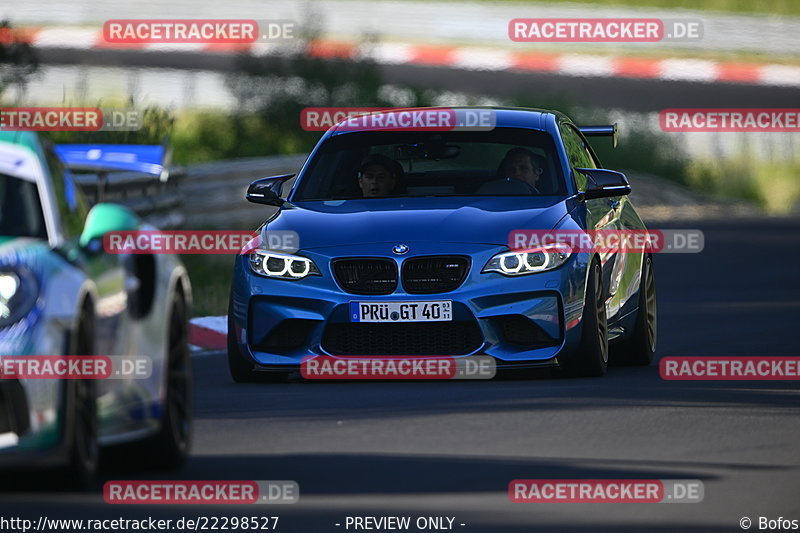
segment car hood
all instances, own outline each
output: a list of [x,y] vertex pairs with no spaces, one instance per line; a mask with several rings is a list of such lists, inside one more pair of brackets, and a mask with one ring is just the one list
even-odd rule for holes
[[44,273],[58,267],[59,261],[46,241],[36,238],[8,236],[0,236],[0,270],[8,268],[23,267],[33,272],[41,283]]
[[50,249],[47,242],[38,238],[0,235],[0,259],[7,263],[15,258],[22,259],[31,256],[48,253]]
[[510,231],[522,229],[552,230],[568,212],[567,201],[559,197],[499,197],[485,198],[437,197],[302,202],[292,205],[287,204],[269,220],[266,228],[270,231],[294,231],[299,235],[299,249],[372,243],[442,242],[506,245]]

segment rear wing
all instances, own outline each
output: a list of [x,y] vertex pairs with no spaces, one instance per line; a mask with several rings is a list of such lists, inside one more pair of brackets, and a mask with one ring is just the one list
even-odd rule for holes
[[56,153],[67,168],[74,170],[106,173],[120,171],[136,172],[159,176],[162,180],[166,180],[165,171],[165,148],[160,145],[123,145],[101,144],[62,144],[54,146]]
[[618,143],[618,124],[616,123],[610,125],[584,126],[578,128],[585,137],[603,136],[608,136],[612,137],[612,144],[615,149]]
[[86,188],[95,177],[86,174],[95,174],[97,181],[96,201],[103,202],[110,173],[126,173],[125,177],[119,176],[122,181],[140,181],[144,178],[150,180],[157,176],[160,182],[167,182],[169,175],[166,161],[167,153],[164,146],[158,145],[73,144],[54,145],[54,151],[68,170],[80,172],[81,176],[78,180]]

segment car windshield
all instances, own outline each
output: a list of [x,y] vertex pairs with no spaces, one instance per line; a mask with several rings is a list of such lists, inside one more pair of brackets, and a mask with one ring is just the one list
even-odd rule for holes
[[294,201],[361,199],[366,198],[446,196],[561,196],[566,194],[565,182],[551,136],[545,132],[513,128],[497,128],[491,131],[418,132],[367,132],[349,133],[333,136],[322,144],[309,165],[293,197]]
[[37,187],[35,183],[0,173],[0,236],[20,236],[47,239],[46,228]]

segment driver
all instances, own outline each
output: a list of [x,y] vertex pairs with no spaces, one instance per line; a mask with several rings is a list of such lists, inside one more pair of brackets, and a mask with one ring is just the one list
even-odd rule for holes
[[523,195],[540,194],[536,186],[543,172],[543,160],[528,148],[516,147],[508,151],[499,165],[497,171],[497,179],[485,183],[477,190],[476,195]]
[[358,173],[358,183],[364,198],[381,197],[386,197],[393,193],[402,169],[399,164],[390,158],[379,154],[372,154],[363,160]]
[[535,189],[543,170],[539,164],[537,157],[530,149],[516,147],[509,150],[499,165],[498,174],[499,178],[511,178],[523,181]]

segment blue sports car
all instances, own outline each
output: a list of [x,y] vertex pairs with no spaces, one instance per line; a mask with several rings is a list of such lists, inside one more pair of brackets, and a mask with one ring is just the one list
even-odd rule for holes
[[[527,109],[492,109],[492,128],[414,128],[373,128],[341,123],[324,134],[297,176],[288,175],[259,179],[248,187],[247,200],[269,206],[274,210],[260,229],[264,232],[295,232],[300,239],[296,250],[274,249],[264,244],[236,258],[229,308],[228,359],[234,381],[278,380],[297,370],[305,356],[450,356],[489,355],[500,369],[555,367],[576,376],[602,376],[611,362],[644,365],[651,363],[656,345],[656,301],[652,257],[647,248],[631,251],[567,248],[558,243],[525,249],[510,248],[509,236],[518,231],[590,232],[594,230],[645,231],[645,226],[627,196],[631,187],[623,174],[603,169],[586,136],[610,136],[616,144],[616,126],[578,127],[562,112]],[[409,112],[429,112],[430,107]]]

